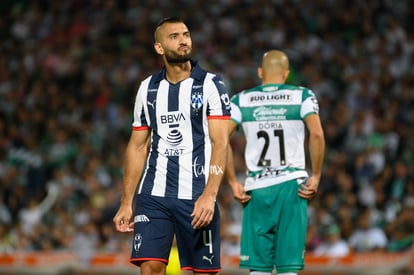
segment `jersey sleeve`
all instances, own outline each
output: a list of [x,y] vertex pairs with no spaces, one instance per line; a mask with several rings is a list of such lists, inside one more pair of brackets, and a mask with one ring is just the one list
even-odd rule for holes
[[146,89],[148,81],[142,81],[136,95],[133,116],[134,120],[132,125],[132,129],[135,130],[145,130],[149,128],[145,113],[145,106],[144,102],[145,102]]
[[208,104],[207,115],[208,119],[212,119],[216,118],[223,119],[230,119],[230,114],[231,116],[230,109],[231,111],[230,101],[227,90],[223,81],[221,77],[216,75],[211,79],[211,83],[208,84],[208,90],[209,94],[208,99]]
[[235,94],[231,99],[231,120],[234,122],[238,125],[242,122],[242,115],[241,111],[239,107],[239,94]]
[[303,101],[301,107],[301,112],[300,114],[303,119],[307,117],[308,115],[313,114],[319,114],[319,106],[318,101],[315,94],[310,90],[308,89],[304,89],[303,94]]

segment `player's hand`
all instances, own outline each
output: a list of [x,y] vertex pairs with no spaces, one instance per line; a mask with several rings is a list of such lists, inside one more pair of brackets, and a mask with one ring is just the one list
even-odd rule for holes
[[310,200],[315,196],[318,190],[319,183],[320,179],[314,176],[311,176],[307,181],[307,182],[302,184],[300,187],[298,192],[299,196],[305,199]]
[[121,204],[121,206],[116,214],[113,219],[113,221],[115,225],[117,231],[122,232],[132,232],[133,230],[133,226],[134,224],[132,220],[132,208],[127,206],[122,206]]
[[244,205],[245,204],[251,199],[251,197],[250,195],[246,195],[244,187],[241,183],[238,182],[234,182],[230,184],[232,189],[234,199],[235,199]]
[[210,196],[203,193],[196,201],[194,207],[193,211],[191,215],[193,218],[192,223],[191,223],[194,229],[199,229],[204,227],[208,225],[212,221],[214,213],[215,205],[215,197]]

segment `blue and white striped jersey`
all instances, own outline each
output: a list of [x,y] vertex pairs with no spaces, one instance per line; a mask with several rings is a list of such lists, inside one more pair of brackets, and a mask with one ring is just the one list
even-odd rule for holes
[[137,93],[134,109],[134,115],[133,130],[151,129],[151,147],[146,167],[139,186],[138,193],[164,197],[172,197],[182,199],[196,199],[203,191],[208,179],[211,153],[211,147],[207,119],[230,119],[230,100],[224,84],[220,76],[203,70],[197,62],[192,62],[193,70],[190,77],[176,84],[172,84],[167,81],[165,68],[142,81]]

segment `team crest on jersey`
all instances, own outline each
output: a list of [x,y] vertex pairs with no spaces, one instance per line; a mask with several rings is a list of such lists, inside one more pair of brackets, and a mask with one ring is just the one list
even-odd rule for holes
[[191,105],[193,109],[198,110],[202,107],[203,103],[203,95],[201,94],[192,94],[191,97]]

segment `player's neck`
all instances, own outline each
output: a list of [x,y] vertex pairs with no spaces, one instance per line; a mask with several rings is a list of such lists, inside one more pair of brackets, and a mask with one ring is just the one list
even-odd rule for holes
[[188,78],[191,74],[192,70],[192,66],[190,61],[187,62],[179,64],[177,64],[165,63],[166,71],[166,77],[169,82],[173,84],[175,84],[183,80]]
[[282,81],[278,81],[274,80],[275,81],[262,81],[262,85],[271,84],[283,84],[286,82]]

